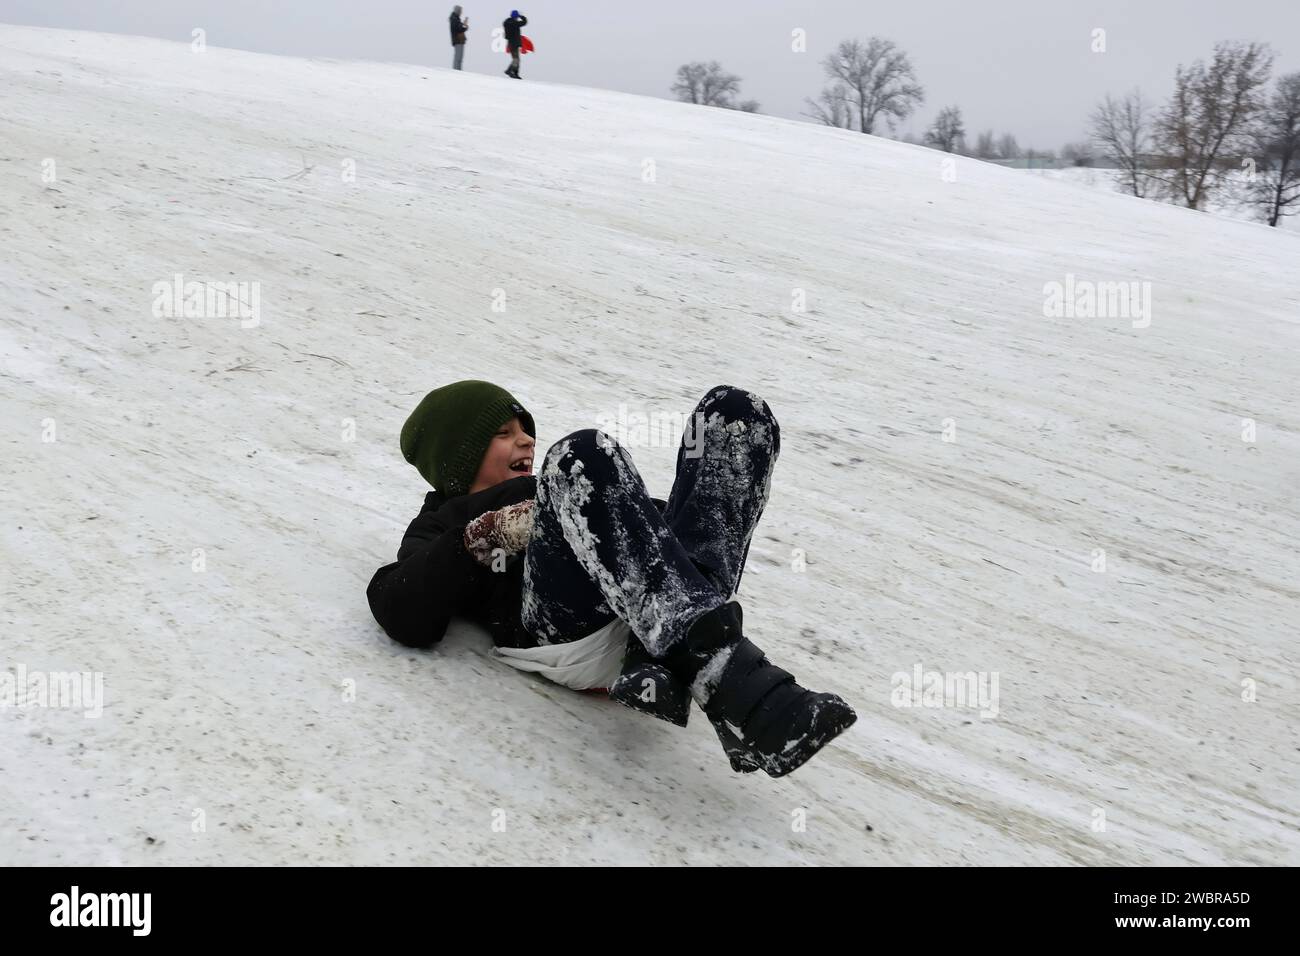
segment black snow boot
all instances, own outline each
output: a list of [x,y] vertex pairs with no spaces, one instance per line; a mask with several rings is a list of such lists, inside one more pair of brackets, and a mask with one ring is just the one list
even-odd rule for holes
[[743,636],[741,607],[733,601],[699,618],[679,646],[671,649],[666,659],[678,678],[691,684],[691,692],[712,723],[734,770],[742,773],[761,769],[773,777],[781,777],[800,767],[828,743],[856,721],[855,711],[837,695],[813,692],[797,684],[792,674],[771,664],[760,649]]
[[652,658],[638,638],[631,636],[628,641],[628,646],[621,673],[609,689],[609,698],[633,709],[683,727],[687,726],[691,702],[690,688],[675,676],[663,663]]

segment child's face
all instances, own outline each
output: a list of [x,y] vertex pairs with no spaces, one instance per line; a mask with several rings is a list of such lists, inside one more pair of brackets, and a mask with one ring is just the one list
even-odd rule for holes
[[474,493],[508,480],[532,473],[532,468],[535,440],[524,431],[520,421],[517,417],[501,426],[493,438],[483,457],[476,477],[469,491]]

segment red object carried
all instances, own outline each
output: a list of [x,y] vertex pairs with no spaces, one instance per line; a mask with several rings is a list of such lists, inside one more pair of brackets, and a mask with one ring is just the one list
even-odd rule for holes
[[[532,42],[528,37],[521,34],[520,39],[520,51],[522,55],[534,51],[534,46]],[[514,54],[513,45],[507,44],[507,53]]]

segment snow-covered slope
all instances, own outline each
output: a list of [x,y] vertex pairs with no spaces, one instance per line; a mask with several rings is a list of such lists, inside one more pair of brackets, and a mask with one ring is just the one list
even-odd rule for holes
[[[105,681],[102,717],[55,707],[0,711],[0,859],[13,863],[557,862],[990,863],[1299,863],[1297,689],[1300,276],[1297,237],[1148,202],[1089,192],[900,144],[798,123],[605,92],[398,65],[291,59],[124,37],[0,27],[0,551],[0,671],[98,671]],[[426,489],[397,451],[399,425],[426,389],[471,376],[509,386],[537,416],[541,446],[620,411],[683,415],[710,385],[745,385],[768,399],[783,427],[783,454],[741,593],[753,639],[815,687],[841,693],[859,708],[859,723],[809,766],[783,781],[733,775],[700,714],[684,732],[493,663],[486,635],[466,625],[427,654],[393,646],[371,620],[363,593],[371,572],[391,558]],[[1044,284],[1076,280],[1151,282],[1153,320],[1045,317]],[[892,675],[916,667],[999,676],[996,718],[962,707],[894,707]],[[261,321],[155,316],[155,282],[257,281]],[[674,448],[633,448],[652,493],[668,492]]]

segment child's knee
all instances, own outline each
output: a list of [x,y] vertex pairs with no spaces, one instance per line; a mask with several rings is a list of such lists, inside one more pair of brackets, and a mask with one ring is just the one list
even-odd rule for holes
[[582,429],[569,434],[554,444],[548,451],[544,461],[543,474],[553,473],[557,468],[569,473],[574,462],[582,462],[586,470],[599,466],[621,450],[616,441],[598,429]]

